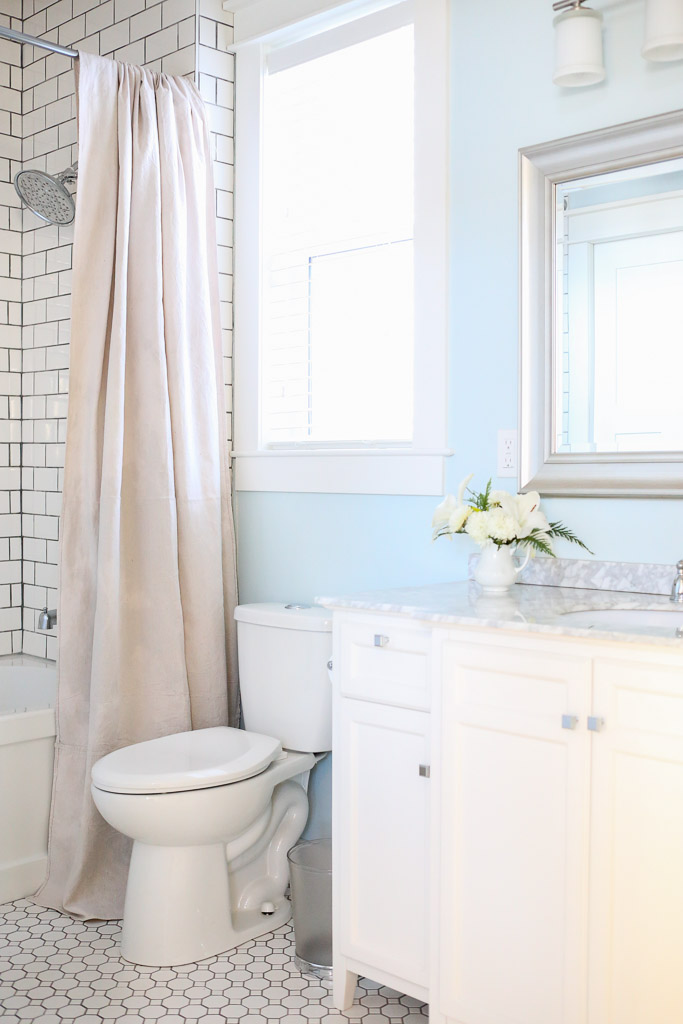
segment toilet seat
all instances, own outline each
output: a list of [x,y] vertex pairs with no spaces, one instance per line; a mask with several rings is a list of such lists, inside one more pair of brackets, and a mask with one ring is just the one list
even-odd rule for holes
[[92,768],[92,782],[97,789],[120,794],[158,794],[188,791],[226,785],[250,778],[263,772],[281,753],[281,742],[273,737],[228,727],[215,727],[170,735],[121,748],[101,758]]

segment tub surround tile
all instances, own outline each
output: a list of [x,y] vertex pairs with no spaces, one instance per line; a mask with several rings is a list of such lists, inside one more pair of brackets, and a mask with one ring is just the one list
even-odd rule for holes
[[204,1024],[253,1024],[279,1018],[291,1024],[360,1024],[364,1021],[394,1024],[427,1024],[427,1009],[420,1001],[362,979],[352,1009],[341,1014],[332,1007],[329,991],[314,978],[302,974],[295,965],[293,932],[290,924],[251,941],[224,955],[176,968],[140,967],[119,959],[120,924],[116,922],[80,922],[22,899],[0,907],[0,1005],[3,1024],[16,1024],[28,1020],[39,1020],[43,1024],[60,1024],[74,1018],[86,1024],[100,1024],[106,1020],[183,1022],[196,1020]]
[[[0,427],[0,444],[9,440],[16,424],[24,443],[22,457],[17,444],[10,458],[0,449],[0,516],[29,512],[21,535],[16,535],[31,581],[39,579],[38,566],[54,566],[56,555],[38,540],[45,538],[56,545],[59,520],[41,523],[35,505],[44,505],[48,517],[59,512],[67,409],[73,226],[46,225],[21,205],[12,184],[13,175],[24,166],[57,174],[77,158],[73,61],[60,55],[0,40]],[[226,51],[232,39],[232,14],[223,10],[220,0],[176,0],[41,0],[40,5],[17,0],[13,26],[27,32],[57,39],[60,43],[169,73],[191,76],[198,82],[210,76],[212,85],[207,101],[217,194],[221,308],[225,356],[226,434],[231,439],[232,335],[232,163],[234,55]],[[0,633],[7,632],[0,649],[55,655],[55,639],[36,632],[35,592],[25,601],[18,587],[5,607],[6,591],[0,592]],[[0,546],[0,562],[22,560],[21,554]],[[202,46],[196,44],[202,15]],[[20,458],[24,472],[21,486],[18,481]]]

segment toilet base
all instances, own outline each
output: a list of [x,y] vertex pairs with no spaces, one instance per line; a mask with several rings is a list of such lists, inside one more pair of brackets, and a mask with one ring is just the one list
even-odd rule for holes
[[126,961],[145,966],[177,966],[194,963],[219,954],[255,937],[269,932],[287,922],[291,916],[291,903],[284,897],[275,902],[275,913],[265,914],[256,909],[231,910],[228,868],[225,845],[219,844],[202,847],[157,847],[135,842],[132,851],[122,931],[121,957]]

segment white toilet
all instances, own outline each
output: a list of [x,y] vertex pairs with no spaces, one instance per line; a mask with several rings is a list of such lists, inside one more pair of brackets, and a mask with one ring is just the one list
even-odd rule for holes
[[317,607],[252,604],[236,608],[240,681],[246,731],[222,726],[177,734],[125,747],[101,758],[92,768],[92,795],[97,808],[108,823],[134,840],[126,894],[122,935],[122,957],[136,964],[170,967],[211,957],[288,921],[292,907],[284,895],[288,882],[287,852],[300,837],[308,817],[308,799],[302,784],[293,778],[308,771],[331,746],[331,685],[326,664],[331,655],[331,619],[326,611]]

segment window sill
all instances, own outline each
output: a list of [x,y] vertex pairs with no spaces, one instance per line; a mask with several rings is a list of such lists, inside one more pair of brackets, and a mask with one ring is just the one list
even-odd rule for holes
[[441,496],[444,492],[445,459],[453,453],[448,450],[385,449],[330,449],[240,452],[233,452],[233,468],[236,491],[248,491]]

